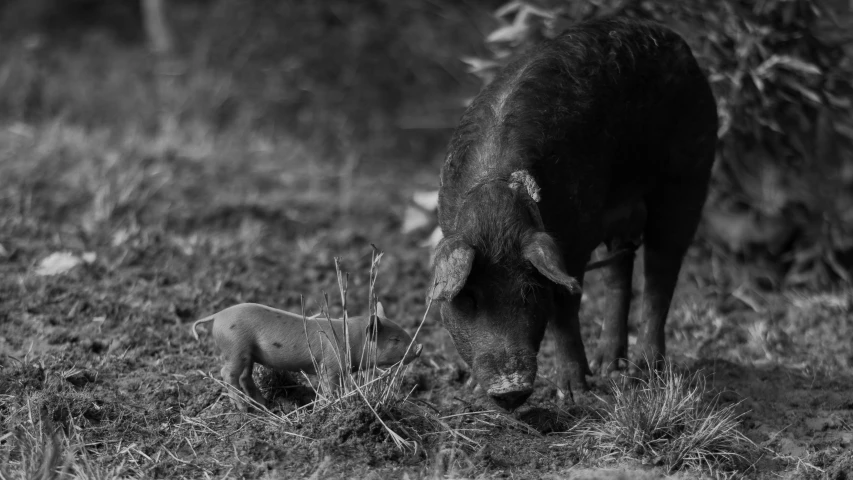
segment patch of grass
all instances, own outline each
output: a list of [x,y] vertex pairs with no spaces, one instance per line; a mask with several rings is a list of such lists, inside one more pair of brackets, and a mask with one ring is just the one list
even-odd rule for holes
[[86,480],[102,480],[133,479],[138,477],[131,474],[123,463],[110,467],[101,466],[91,458],[85,447],[86,442],[71,420],[71,435],[67,435],[47,416],[39,414],[32,404],[28,403],[26,409],[26,420],[19,423],[14,430],[0,436],[0,444],[5,443],[0,449],[0,480],[46,480],[63,479]]
[[[255,407],[250,417],[270,427],[291,431],[297,424],[314,424],[325,437],[332,426],[339,432],[375,433],[376,429],[370,426],[377,423],[400,452],[414,454],[421,452],[428,455],[426,446],[453,444],[453,449],[467,454],[482,446],[472,437],[500,424],[513,421],[508,418],[501,419],[491,410],[443,415],[437,408],[424,401],[413,401],[410,397],[415,387],[408,389],[404,387],[403,380],[409,367],[401,360],[386,369],[377,364],[378,351],[376,338],[366,338],[361,350],[363,358],[356,358],[345,338],[327,338],[323,341],[336,342],[335,370],[343,372],[336,384],[332,384],[333,375],[324,374],[320,359],[312,354],[315,371],[320,372],[314,381],[303,372],[304,381],[314,393],[314,400],[285,413],[276,408],[268,408],[255,402],[244,393],[210,374],[205,375],[222,387],[237,394],[241,399]],[[370,267],[368,288],[370,317],[378,315],[378,303],[375,292],[379,264],[383,253],[374,250]],[[336,257],[335,266],[338,290],[341,298],[345,337],[350,324],[348,320],[348,275],[342,272],[340,264]],[[274,394],[277,382],[292,383],[292,378],[267,370],[261,386],[266,395]],[[430,302],[402,358],[413,348],[431,307]],[[325,309],[310,319],[331,322],[329,297],[324,293]],[[289,432],[285,434],[309,440],[316,439]],[[455,460],[439,460],[442,465],[455,464]],[[308,320],[303,308],[303,322]],[[436,454],[443,459],[445,454]]]
[[47,479],[54,478],[60,469],[68,470],[68,464],[63,469],[62,448],[62,436],[57,432],[48,432],[43,422],[36,422],[31,415],[29,421],[19,425],[12,431],[7,433],[0,438],[6,445],[0,457],[0,479],[4,480],[33,479]]
[[[377,345],[376,338],[365,337],[362,347],[362,358],[355,359],[350,347],[347,306],[348,276],[342,273],[337,257],[335,263],[336,275],[343,311],[344,339],[325,339],[336,343],[336,348],[332,351],[344,353],[334,358],[336,371],[343,372],[337,385],[331,384],[330,377],[320,370],[324,367],[312,353],[312,359],[315,369],[319,373],[316,384],[307,379],[317,398],[304,407],[313,414],[326,410],[340,413],[353,411],[363,406],[367,407],[400,450],[417,452],[417,443],[403,438],[388,425],[379,413],[407,400],[410,392],[403,392],[401,387],[404,373],[408,368],[401,359],[398,363],[388,369],[380,368],[377,364]],[[369,319],[377,315],[377,300],[374,291],[378,273],[378,267],[382,254],[374,250],[369,273],[368,295]],[[428,315],[429,304],[416,333],[407,347],[406,354],[414,347],[417,335]],[[324,295],[326,320],[330,322],[328,296]],[[306,329],[306,343],[310,340]],[[303,307],[303,321],[308,321],[305,317]],[[374,335],[378,332],[374,329]]]
[[663,467],[670,472],[681,469],[704,470],[715,473],[746,470],[758,447],[739,430],[741,415],[736,412],[738,403],[720,406],[719,394],[707,401],[708,390],[704,376],[699,372],[688,374],[678,372],[671,363],[666,362],[663,368],[650,374],[649,379],[636,379],[632,382],[613,383],[613,402],[604,411],[600,420],[588,420],[570,432],[592,455],[603,461],[631,458],[644,463]]
[[[348,420],[355,412],[368,410],[400,451],[413,454],[426,451],[426,445],[453,443],[455,451],[470,452],[481,446],[472,436],[487,431],[485,427],[494,426],[487,418],[493,411],[480,411],[443,415],[435,407],[424,401],[412,401],[410,397],[415,387],[408,390],[403,387],[403,379],[409,367],[401,360],[387,369],[377,366],[377,339],[366,338],[361,359],[353,359],[347,343],[336,351],[345,351],[344,357],[337,357],[337,368],[344,372],[338,385],[330,385],[327,376],[318,375],[318,382],[312,383],[305,377],[317,397],[314,401],[302,408],[314,415],[325,413],[329,419]],[[378,269],[382,254],[374,249],[369,273],[368,294],[369,315],[377,315],[378,303],[375,293]],[[335,259],[337,283],[343,309],[343,318],[347,320],[347,307],[348,277],[341,272],[339,261]],[[416,341],[431,308],[430,300],[403,357],[416,345]],[[328,321],[329,304],[328,297],[324,295],[326,306],[324,313]],[[315,357],[315,370],[321,371]],[[353,369],[356,360],[362,368]]]

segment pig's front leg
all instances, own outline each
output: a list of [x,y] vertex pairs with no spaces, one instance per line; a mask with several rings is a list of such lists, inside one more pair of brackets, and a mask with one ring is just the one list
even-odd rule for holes
[[555,295],[555,315],[548,324],[553,334],[556,342],[557,384],[562,394],[573,400],[575,395],[589,391],[585,376],[591,373],[585,352],[580,330],[579,311],[581,295],[573,295],[564,290],[556,290]]
[[[601,279],[607,289],[609,297],[604,308],[602,329],[597,347],[594,351],[591,366],[599,375],[606,377],[617,375],[627,367],[628,339],[628,323],[632,293],[632,279],[635,255],[634,251],[630,250],[610,265],[606,266],[602,272]],[[623,242],[613,241],[608,243],[608,251],[611,255],[623,248],[628,248]]]

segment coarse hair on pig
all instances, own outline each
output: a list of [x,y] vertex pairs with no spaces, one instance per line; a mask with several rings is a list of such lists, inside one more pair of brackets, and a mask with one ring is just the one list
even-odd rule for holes
[[541,283],[536,277],[534,268],[523,256],[524,249],[530,239],[530,229],[536,225],[536,220],[532,212],[528,207],[529,199],[523,198],[529,193],[510,188],[505,179],[498,178],[481,184],[468,193],[467,203],[473,208],[461,210],[456,225],[462,240],[473,247],[477,253],[472,268],[472,275],[495,280],[489,282],[493,288],[501,288],[512,289],[507,294],[520,295],[525,298],[534,293]]
[[[453,175],[454,165],[461,167],[465,162],[454,161],[471,154],[476,155],[477,162],[466,162],[470,166],[485,164],[495,168],[507,158],[525,159],[528,164],[532,159],[552,156],[555,142],[567,141],[574,130],[571,126],[578,123],[589,124],[600,120],[600,116],[609,112],[601,103],[619,102],[641,88],[655,88],[654,84],[643,81],[643,67],[635,59],[677,39],[649,23],[611,19],[606,22],[592,22],[582,28],[572,29],[549,43],[549,48],[533,49],[526,61],[516,63],[503,70],[474,100],[462,117],[449,146],[446,165],[448,175]],[[604,97],[591,92],[601,89],[601,85],[593,85],[592,79],[605,79],[610,95]],[[672,77],[687,74],[682,70],[691,62],[672,62]],[[603,33],[613,39],[623,48],[613,49],[611,44],[596,41]],[[686,59],[693,55],[685,45],[681,53]],[[636,73],[634,82],[624,82],[630,72]],[[661,92],[649,91],[644,94],[652,97]],[[637,29],[643,32],[637,36]]]

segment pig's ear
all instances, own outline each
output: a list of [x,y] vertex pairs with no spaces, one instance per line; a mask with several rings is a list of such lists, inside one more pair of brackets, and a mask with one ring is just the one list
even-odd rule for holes
[[441,240],[436,249],[434,265],[435,278],[435,287],[432,291],[432,300],[452,300],[463,287],[472,268],[475,253],[473,248],[465,243],[458,237],[446,237]]
[[369,319],[365,328],[365,332],[368,339],[373,339],[374,335],[378,338],[379,334],[383,327],[382,323],[378,315],[372,315]]
[[531,262],[538,271],[547,278],[555,283],[563,286],[568,289],[571,294],[580,294],[582,290],[580,283],[577,279],[571,276],[566,272],[560,252],[553,240],[549,235],[543,232],[537,232],[532,235],[524,247],[523,254],[526,259]]
[[388,319],[385,313],[384,308],[381,302],[377,302],[376,309],[376,315],[380,318],[384,318]]

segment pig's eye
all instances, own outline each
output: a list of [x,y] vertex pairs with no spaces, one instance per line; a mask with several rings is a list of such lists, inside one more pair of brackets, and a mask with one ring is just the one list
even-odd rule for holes
[[475,297],[472,292],[463,290],[454,298],[453,302],[456,307],[464,311],[468,312],[472,312],[476,310],[477,305]]

